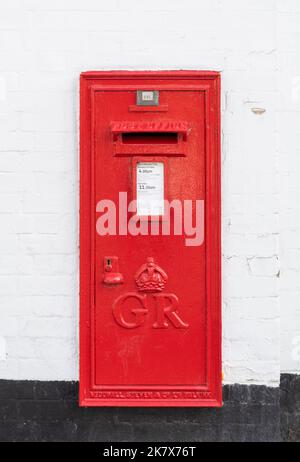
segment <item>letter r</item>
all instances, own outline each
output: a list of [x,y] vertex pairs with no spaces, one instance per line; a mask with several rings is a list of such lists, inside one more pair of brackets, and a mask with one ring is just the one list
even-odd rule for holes
[[182,320],[179,315],[177,311],[179,304],[177,296],[173,294],[155,294],[153,296],[156,302],[156,321],[153,325],[153,328],[169,328],[168,319],[172,323],[175,328],[187,328],[190,326]]

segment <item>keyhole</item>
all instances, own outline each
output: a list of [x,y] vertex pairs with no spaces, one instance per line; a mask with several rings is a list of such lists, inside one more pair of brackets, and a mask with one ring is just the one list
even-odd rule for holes
[[110,266],[111,264],[111,260],[109,259],[107,259],[107,265]]

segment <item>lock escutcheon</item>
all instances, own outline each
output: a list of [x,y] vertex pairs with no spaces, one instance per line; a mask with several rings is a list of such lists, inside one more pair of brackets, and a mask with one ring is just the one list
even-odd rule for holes
[[109,256],[105,257],[104,258],[104,266],[103,283],[107,285],[115,285],[122,284],[124,281],[123,274],[119,272],[119,266],[118,257],[114,256],[111,257]]

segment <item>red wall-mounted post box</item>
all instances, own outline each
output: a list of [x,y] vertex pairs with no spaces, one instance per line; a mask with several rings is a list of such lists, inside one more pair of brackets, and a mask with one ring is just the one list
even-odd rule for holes
[[82,73],[81,79],[80,150],[81,154],[80,247],[80,405],[85,406],[220,406],[222,402],[221,387],[221,306],[220,219],[220,75],[216,72],[186,71],[110,71]]

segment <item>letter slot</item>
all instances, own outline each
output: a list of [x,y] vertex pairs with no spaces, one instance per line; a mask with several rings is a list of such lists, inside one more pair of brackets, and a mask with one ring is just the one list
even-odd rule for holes
[[181,156],[186,156],[188,135],[191,131],[187,122],[182,121],[180,122],[169,121],[159,122],[149,122],[143,123],[122,121],[124,122],[111,122],[111,128],[112,138],[115,156],[146,155]]

